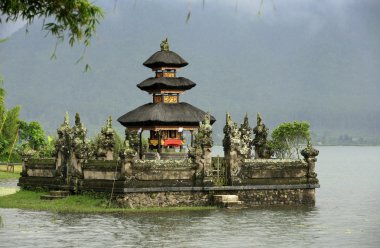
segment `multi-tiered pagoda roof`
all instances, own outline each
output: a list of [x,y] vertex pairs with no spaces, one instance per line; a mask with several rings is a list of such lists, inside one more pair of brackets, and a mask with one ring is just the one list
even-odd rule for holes
[[[147,60],[142,64],[156,72],[155,77],[151,77],[136,85],[137,87],[153,95],[153,103],[148,103],[137,108],[121,116],[118,120],[122,125],[128,128],[135,129],[143,128],[145,130],[158,130],[171,128],[176,129],[180,127],[184,129],[193,130],[198,128],[206,113],[202,110],[187,103],[179,101],[179,95],[185,91],[192,88],[197,85],[192,81],[186,78],[176,76],[176,70],[189,64],[183,58],[176,53],[169,50],[168,43],[164,41],[161,45],[161,51],[156,52]],[[215,118],[211,116],[211,123],[215,123]]]

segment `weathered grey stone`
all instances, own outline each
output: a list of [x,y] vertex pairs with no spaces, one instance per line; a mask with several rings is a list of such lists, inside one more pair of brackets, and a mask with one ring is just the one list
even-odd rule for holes
[[284,178],[282,179],[291,178],[297,178],[306,177],[308,173],[308,165],[305,161],[301,160],[279,159],[255,159],[251,160],[245,160],[242,165],[238,176],[242,179],[267,178],[269,179],[274,178]]
[[[218,191],[216,195],[235,195],[229,200],[236,200],[236,196],[238,200],[233,202],[241,202],[245,206],[282,205],[315,205],[315,188],[303,188],[301,189],[247,189],[223,191]],[[117,201],[120,205],[120,206],[132,208],[146,207],[169,206],[208,206],[214,204],[213,198],[216,197],[209,191],[192,191],[172,192],[153,192],[149,193],[145,192],[137,193],[125,193],[124,196],[119,197]]]
[[248,115],[247,113],[244,118],[244,120],[239,129],[241,136],[240,141],[241,139],[241,146],[239,152],[243,158],[244,159],[250,159],[251,157],[252,150],[251,148],[253,140],[252,133],[253,135],[253,131],[249,124]]
[[252,143],[255,147],[255,158],[264,158],[269,159],[273,154],[273,152],[268,145],[267,139],[268,133],[268,129],[262,121],[262,119],[259,112],[258,114],[257,112],[257,125],[253,130],[255,137]]
[[240,181],[237,176],[240,170],[240,166],[243,158],[241,155],[240,151],[242,147],[241,134],[235,122],[233,122],[231,117],[228,112],[226,115],[226,122],[225,126],[223,130],[225,135],[223,141],[224,153],[224,157],[226,162],[227,184],[229,185],[233,185]]
[[53,159],[28,159],[23,162],[25,167],[26,176],[31,177],[55,177],[56,175],[55,160]]
[[212,147],[213,143],[212,134],[212,127],[210,123],[210,118],[211,118],[208,112],[204,117],[204,121],[200,122],[200,126],[198,131],[195,135],[194,146],[189,148],[189,156],[192,160],[192,161],[197,167],[197,172],[196,174],[197,182],[208,185],[213,183],[210,177],[212,174]]
[[111,116],[107,119],[107,123],[106,126],[101,129],[101,133],[98,135],[98,139],[97,148],[96,158],[102,160],[113,160],[114,151],[115,145],[115,136],[114,138],[115,133],[112,127],[112,120]]
[[135,179],[144,181],[149,180],[154,180],[158,181],[163,180],[192,180],[195,174],[195,170],[194,170],[187,168],[175,168],[177,169],[163,170],[152,170],[144,172],[140,172],[134,173],[134,175]]
[[301,151],[301,155],[304,156],[306,163],[307,161],[308,167],[308,178],[312,181],[317,181],[318,183],[317,175],[315,172],[315,164],[317,160],[317,158],[315,158],[319,155],[319,151],[313,147],[312,146],[311,142],[309,140],[307,147]]
[[207,206],[211,204],[208,193],[204,193],[196,192],[198,193],[188,192],[160,192],[158,193],[128,193],[123,196],[118,198],[117,201],[120,206],[130,208],[153,207],[167,207],[190,206]]
[[55,169],[49,169],[43,168],[45,169],[27,169],[27,176],[32,177],[55,177]]
[[232,202],[237,201],[239,200],[238,195],[213,195],[213,198],[214,202]]
[[85,179],[90,179],[107,180],[116,180],[120,178],[120,172],[111,171],[91,170],[85,169],[83,170],[84,178]]
[[56,168],[57,172],[62,176],[60,177],[66,177],[67,175],[67,168],[69,165],[71,154],[71,149],[72,131],[69,125],[69,116],[67,112],[66,112],[63,123],[57,130],[58,137],[55,144],[56,164]]

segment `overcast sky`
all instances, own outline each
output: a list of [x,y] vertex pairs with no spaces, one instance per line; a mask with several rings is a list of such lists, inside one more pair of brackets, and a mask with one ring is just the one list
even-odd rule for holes
[[[327,130],[340,130],[354,133],[364,129],[366,133],[379,132],[380,112],[380,83],[380,1],[365,1],[337,0],[331,1],[225,0],[171,1],[167,0],[109,1],[94,1],[104,7],[107,15],[98,28],[98,32],[87,52],[85,62],[91,63],[92,71],[86,74],[82,73],[83,65],[74,65],[82,51],[80,47],[68,48],[67,44],[59,47],[57,61],[48,60],[56,42],[41,30],[41,22],[35,22],[26,36],[23,28],[11,36],[9,41],[0,45],[1,69],[6,79],[5,86],[8,92],[7,100],[10,105],[23,105],[22,116],[27,119],[37,119],[50,129],[60,123],[64,112],[89,112],[87,104],[96,95],[101,95],[105,100],[115,99],[105,107],[101,100],[91,104],[101,114],[89,117],[82,113],[83,118],[95,126],[101,124],[109,113],[115,118],[136,107],[151,100],[147,94],[138,90],[135,85],[153,74],[141,64],[157,50],[162,39],[168,36],[171,49],[180,54],[189,62],[189,66],[180,71],[178,75],[187,77],[197,83],[197,87],[185,93],[182,99],[214,114],[217,119],[217,128],[221,129],[226,111],[231,112],[235,120],[240,122],[246,111],[253,119],[256,112],[261,112],[269,126],[276,126],[280,121],[301,120],[310,120],[314,129]],[[0,25],[0,36],[7,36],[21,27],[21,22],[12,27]],[[51,102],[51,94],[55,96],[56,102]],[[35,95],[46,91],[50,94]],[[190,12],[190,20],[185,21]],[[49,108],[54,105],[54,113]]]

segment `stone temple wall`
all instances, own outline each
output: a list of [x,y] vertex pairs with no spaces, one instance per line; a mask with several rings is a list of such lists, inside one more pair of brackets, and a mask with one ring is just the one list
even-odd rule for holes
[[208,192],[191,192],[183,191],[181,192],[155,192],[133,193],[127,193],[117,198],[117,203],[122,207],[134,208],[149,207],[169,207],[192,206],[210,206],[212,199]]
[[213,195],[237,195],[242,204],[243,207],[271,206],[286,205],[315,205],[315,188],[304,188],[284,189],[273,187],[273,189],[269,188],[257,189],[246,189],[237,187],[233,188],[223,189],[219,187],[218,190],[212,190],[211,188],[206,190],[181,191],[177,192],[166,191],[156,192],[130,192],[120,196],[117,199],[118,204],[122,207],[138,208],[145,207],[160,207],[195,206],[210,206],[214,205],[213,199]]
[[[77,193],[83,191],[111,192],[117,196],[117,201],[121,206],[138,207],[163,206],[208,206],[213,204],[213,196],[217,194],[236,195],[247,206],[315,204],[315,188],[319,187],[315,166],[316,158],[319,152],[310,145],[302,151],[303,159],[291,160],[264,158],[251,158],[251,148],[249,144],[252,140],[245,137],[250,133],[248,128],[237,130],[237,125],[228,118],[228,124],[224,141],[225,158],[212,159],[211,154],[212,145],[211,134],[211,126],[206,122],[201,125],[200,131],[195,137],[195,146],[189,150],[188,158],[174,159],[139,159],[136,151],[126,138],[124,145],[119,154],[115,156],[111,120],[109,119],[99,138],[101,142],[93,153],[89,152],[89,145],[85,139],[86,131],[77,115],[76,124],[71,130],[66,120],[58,130],[59,138],[56,145],[56,157],[49,159],[34,159],[24,156],[22,176],[19,180],[19,186],[26,189],[45,188],[49,190],[64,189]],[[265,147],[257,154],[266,155]]]

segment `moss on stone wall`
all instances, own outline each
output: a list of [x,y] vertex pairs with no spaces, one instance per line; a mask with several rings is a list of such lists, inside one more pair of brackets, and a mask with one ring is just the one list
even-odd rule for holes
[[279,159],[252,159],[248,160],[245,160],[242,165],[242,168],[263,169],[275,169],[302,168],[306,168],[308,167],[307,163],[303,160],[280,159]]
[[82,167],[83,169],[92,170],[113,171],[115,171],[115,167],[116,169],[116,166],[119,171],[121,167],[116,160],[107,161],[97,160],[89,160],[85,163],[84,163]]
[[212,201],[211,202],[210,195],[206,192],[160,192],[156,193],[129,193],[117,199],[118,204],[122,207],[134,208],[153,207],[172,207],[195,206],[210,206]]
[[26,161],[25,166],[30,169],[55,169],[56,165],[56,163],[55,159],[28,159],[30,160]]
[[237,193],[239,199],[243,201],[245,205],[250,206],[273,205],[300,205],[302,204],[311,205],[315,204],[315,189],[283,189],[279,190],[262,190],[240,191]]
[[55,164],[55,159],[53,158],[49,158],[45,159],[28,159],[26,163],[27,165],[40,164]]
[[252,190],[239,190],[217,191],[205,191],[183,192],[179,192],[135,193],[126,193],[122,196],[118,197],[117,201],[120,206],[130,208],[153,207],[191,206],[209,206],[213,204],[213,195],[238,195],[240,201],[242,201],[242,206],[251,207],[255,206],[282,205],[311,205],[315,204],[315,189],[274,189],[256,190],[250,189]]
[[310,183],[306,177],[301,177],[303,178],[264,178],[246,179],[242,179],[240,183],[234,185],[289,185],[306,184]]
[[168,180],[164,179],[166,180],[143,180],[145,181],[139,180],[130,180],[126,181],[126,187],[129,188],[143,188],[162,187],[190,187],[194,186],[194,181],[192,180]]
[[20,177],[19,180],[18,186],[19,186],[24,189],[39,189],[44,188],[52,190],[53,189],[58,189],[63,186],[65,185],[65,181],[61,178],[43,177]]
[[195,169],[196,167],[192,162],[190,159],[184,159],[182,160],[137,160],[132,163],[132,169],[134,170],[141,171],[158,170],[162,170],[182,168]]

